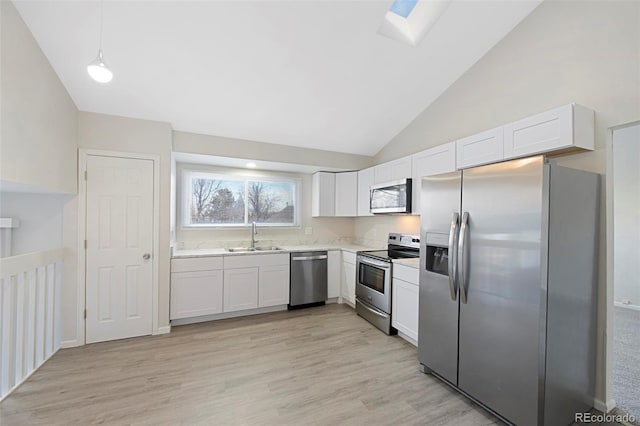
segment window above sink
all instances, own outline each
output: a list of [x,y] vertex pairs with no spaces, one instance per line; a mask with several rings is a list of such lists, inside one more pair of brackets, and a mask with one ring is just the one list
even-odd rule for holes
[[259,227],[290,227],[299,225],[299,195],[300,179],[283,176],[243,175],[231,173],[190,170],[185,169],[182,173],[182,227],[208,228],[248,227],[254,220]]

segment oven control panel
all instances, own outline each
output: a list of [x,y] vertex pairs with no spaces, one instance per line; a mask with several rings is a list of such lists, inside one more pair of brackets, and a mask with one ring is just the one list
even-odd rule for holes
[[390,233],[388,239],[389,244],[401,245],[409,247],[415,247],[419,248],[420,244],[420,237],[416,235],[410,235],[395,233]]

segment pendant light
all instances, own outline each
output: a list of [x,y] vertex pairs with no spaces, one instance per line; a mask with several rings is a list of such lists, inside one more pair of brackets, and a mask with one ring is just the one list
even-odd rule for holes
[[111,81],[113,77],[113,73],[105,62],[102,47],[103,18],[103,3],[101,0],[100,5],[100,45],[98,55],[87,67],[87,71],[90,76],[96,81],[100,83],[107,83]]

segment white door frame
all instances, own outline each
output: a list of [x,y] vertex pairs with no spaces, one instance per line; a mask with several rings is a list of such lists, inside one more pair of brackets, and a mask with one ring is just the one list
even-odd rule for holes
[[159,241],[159,216],[160,208],[159,191],[160,175],[159,171],[160,165],[160,155],[88,149],[79,149],[78,186],[78,234],[77,249],[78,255],[77,278],[77,328],[76,332],[77,340],[80,345],[86,344],[86,321],[85,317],[86,303],[86,253],[85,249],[86,231],[86,215],[87,187],[85,177],[88,156],[98,156],[131,159],[141,159],[153,161],[153,226],[152,279],[152,334],[160,334],[159,327],[158,267]]

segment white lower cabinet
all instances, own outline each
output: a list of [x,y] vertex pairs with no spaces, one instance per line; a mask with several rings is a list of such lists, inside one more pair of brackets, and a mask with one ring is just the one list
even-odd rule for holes
[[249,309],[254,309],[258,307],[258,297],[259,267],[249,267],[251,268],[227,269],[224,270],[224,312],[231,312]]
[[170,319],[178,319],[222,313],[223,309],[223,270],[208,271],[179,272],[171,274],[171,289],[170,312]]
[[392,326],[415,342],[418,340],[419,295],[419,269],[399,264],[394,264],[393,268],[392,291]]
[[258,305],[258,307],[266,307],[289,304],[289,293],[290,269],[288,261],[286,265],[279,265],[263,266],[259,267]]
[[343,251],[342,273],[341,294],[342,298],[347,301],[352,305],[355,305],[356,268],[356,254],[347,251]]
[[340,297],[341,293],[342,265],[342,254],[341,250],[328,250],[327,275],[327,297],[328,299]]

